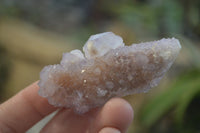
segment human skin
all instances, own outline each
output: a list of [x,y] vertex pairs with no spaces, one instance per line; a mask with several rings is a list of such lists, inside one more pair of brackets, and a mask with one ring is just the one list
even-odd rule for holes
[[25,132],[35,124],[43,118],[54,111],[59,110],[57,114],[50,121],[41,131],[41,133],[73,133],[125,133],[128,127],[131,123],[133,118],[133,110],[128,102],[121,98],[113,98],[108,101],[103,107],[96,108],[82,115],[75,114],[72,110],[64,108],[56,108],[48,103],[46,99],[39,96],[38,93],[39,88],[37,84],[39,82],[35,82],[21,91],[17,94],[11,98],[0,105],[0,133],[21,133]]

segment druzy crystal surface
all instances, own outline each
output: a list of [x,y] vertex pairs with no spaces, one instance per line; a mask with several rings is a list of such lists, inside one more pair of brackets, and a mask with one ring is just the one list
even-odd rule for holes
[[130,46],[125,46],[121,37],[111,32],[106,32],[96,35],[92,35],[86,43],[83,48],[85,55],[79,50],[74,50],[69,53],[64,53],[60,64],[46,66],[40,73],[39,91],[39,95],[47,98],[50,104],[59,107],[64,107],[73,109],[77,113],[81,114],[86,112],[95,107],[101,106],[112,97],[120,96],[120,97],[136,93],[147,92],[151,88],[157,86],[159,82],[170,67],[179,53],[181,46],[178,40],[174,38],[137,44],[134,44]]

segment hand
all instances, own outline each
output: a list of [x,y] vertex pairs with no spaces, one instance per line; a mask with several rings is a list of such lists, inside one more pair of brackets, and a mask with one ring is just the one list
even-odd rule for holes
[[[125,133],[133,118],[133,111],[129,103],[124,100],[120,98],[113,98],[107,102],[103,107],[94,109],[83,115],[79,115],[75,114],[69,109],[60,109],[59,111],[53,118],[41,131],[41,133]],[[0,133],[22,133],[26,131],[30,128],[36,123],[49,114],[58,109],[49,104],[46,99],[39,96],[38,91],[39,87],[36,82],[21,91],[15,96],[4,103],[0,105]]]

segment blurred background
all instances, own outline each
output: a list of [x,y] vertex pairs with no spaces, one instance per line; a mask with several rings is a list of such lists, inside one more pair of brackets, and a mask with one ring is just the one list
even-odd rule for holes
[[[135,112],[135,118],[128,132],[129,133],[200,133],[200,0],[43,0],[39,1],[35,0],[0,0],[0,103],[6,100],[31,83],[39,79],[39,71],[46,65],[59,63],[63,52],[68,52],[76,48],[80,50],[90,35],[112,30],[115,34],[122,36],[126,45],[147,41],[171,37],[175,37],[181,41],[182,49],[176,61],[164,78],[159,86],[145,94],[138,94],[126,97],[133,107]],[[26,133],[38,132],[49,118],[47,118],[39,123]]]

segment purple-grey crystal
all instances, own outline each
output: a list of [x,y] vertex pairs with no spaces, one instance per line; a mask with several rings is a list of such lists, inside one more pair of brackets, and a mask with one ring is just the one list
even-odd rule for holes
[[134,44],[130,46],[124,46],[122,38],[110,32],[103,33],[91,36],[83,48],[85,55],[79,50],[74,50],[69,53],[64,53],[60,64],[47,66],[40,72],[39,95],[48,99],[49,103],[55,106],[60,107],[72,108],[77,113],[81,114],[86,112],[95,107],[101,106],[112,97],[120,96],[120,97],[136,93],[147,92],[151,88],[157,86],[167,70],[168,70],[176,58],[181,48],[181,46],[178,40],[174,38],[137,44]]

